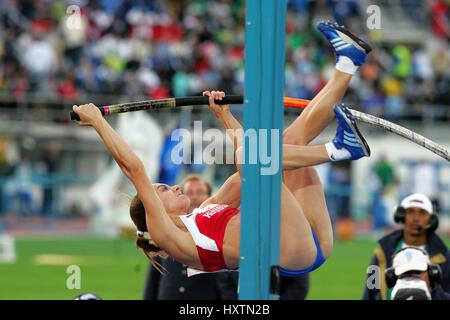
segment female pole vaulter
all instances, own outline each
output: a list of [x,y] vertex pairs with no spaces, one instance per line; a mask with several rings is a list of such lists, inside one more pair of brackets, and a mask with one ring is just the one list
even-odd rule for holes
[[[280,264],[282,274],[296,276],[317,269],[331,253],[333,242],[330,222],[321,184],[316,172],[311,166],[329,161],[354,160],[370,155],[370,150],[350,113],[344,106],[336,106],[345,92],[352,76],[365,61],[371,47],[338,24],[320,22],[318,27],[332,46],[336,56],[336,71],[333,77],[302,113],[284,133],[283,158],[284,181],[282,185],[281,214]],[[72,107],[80,118],[78,124],[92,126],[97,132],[111,155],[136,188],[137,194],[130,205],[130,215],[137,228],[137,244],[152,262],[157,255],[168,255],[193,269],[209,272],[237,269],[239,265],[240,227],[240,214],[239,210],[241,186],[242,135],[238,134],[234,136],[238,173],[230,177],[218,191],[191,214],[186,215],[190,199],[182,193],[180,187],[151,182],[141,161],[102,116],[98,108],[91,104]],[[224,92],[207,92],[203,93],[210,97],[210,108],[226,129],[240,129],[240,125],[225,106],[219,107],[213,100],[224,98]],[[337,118],[338,126],[335,138],[327,144],[315,146],[307,145],[328,125],[334,113]]]

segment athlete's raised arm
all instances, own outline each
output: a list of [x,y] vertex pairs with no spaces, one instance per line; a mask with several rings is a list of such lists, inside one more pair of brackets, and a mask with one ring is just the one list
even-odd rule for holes
[[126,176],[131,180],[137,191],[138,195],[144,206],[146,214],[146,221],[148,230],[154,242],[171,256],[178,260],[188,264],[197,259],[196,250],[191,237],[176,226],[168,215],[163,204],[149,178],[146,173],[145,166],[123,139],[109,124],[102,116],[99,110],[93,103],[79,106],[73,106],[73,111],[79,115],[80,119],[77,123],[80,125],[92,126],[98,133],[109,152]]
[[217,105],[213,100],[221,100],[225,97],[225,93],[222,91],[204,91],[203,95],[209,97],[209,107],[212,112],[222,125],[233,142],[234,152],[242,145],[243,134],[243,130],[242,126],[238,120],[234,117],[230,110],[229,105]]

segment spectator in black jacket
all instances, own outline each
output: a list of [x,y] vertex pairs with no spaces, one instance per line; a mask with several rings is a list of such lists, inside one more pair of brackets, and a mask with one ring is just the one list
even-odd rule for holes
[[422,194],[412,194],[403,200],[395,213],[394,220],[398,223],[403,223],[403,229],[395,231],[382,238],[378,241],[379,245],[375,250],[368,271],[368,276],[365,287],[363,299],[368,300],[387,300],[391,299],[392,290],[387,287],[384,275],[386,269],[392,266],[392,260],[394,253],[405,247],[410,246],[421,248],[427,252],[430,258],[431,264],[438,264],[442,270],[442,280],[441,285],[434,288],[431,293],[432,299],[436,300],[441,299],[446,299],[448,293],[450,293],[450,252],[444,243],[435,232],[438,226],[438,217],[433,211],[433,207],[429,198]]

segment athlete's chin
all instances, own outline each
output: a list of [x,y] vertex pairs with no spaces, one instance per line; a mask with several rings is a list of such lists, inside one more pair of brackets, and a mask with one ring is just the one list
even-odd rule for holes
[[191,201],[189,197],[183,194],[180,194],[179,197],[181,201],[185,203],[187,208],[189,208],[191,205]]

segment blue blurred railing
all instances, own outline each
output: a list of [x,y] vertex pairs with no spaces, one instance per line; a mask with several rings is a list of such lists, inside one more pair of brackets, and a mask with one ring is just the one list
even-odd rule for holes
[[[68,187],[80,187],[92,185],[98,177],[92,176],[77,175],[72,173],[56,173],[54,174],[34,174],[30,176],[18,176],[0,177],[0,215],[8,214],[31,215],[60,216],[65,216],[69,210],[64,193]],[[39,197],[34,196],[37,190],[39,194]]]

